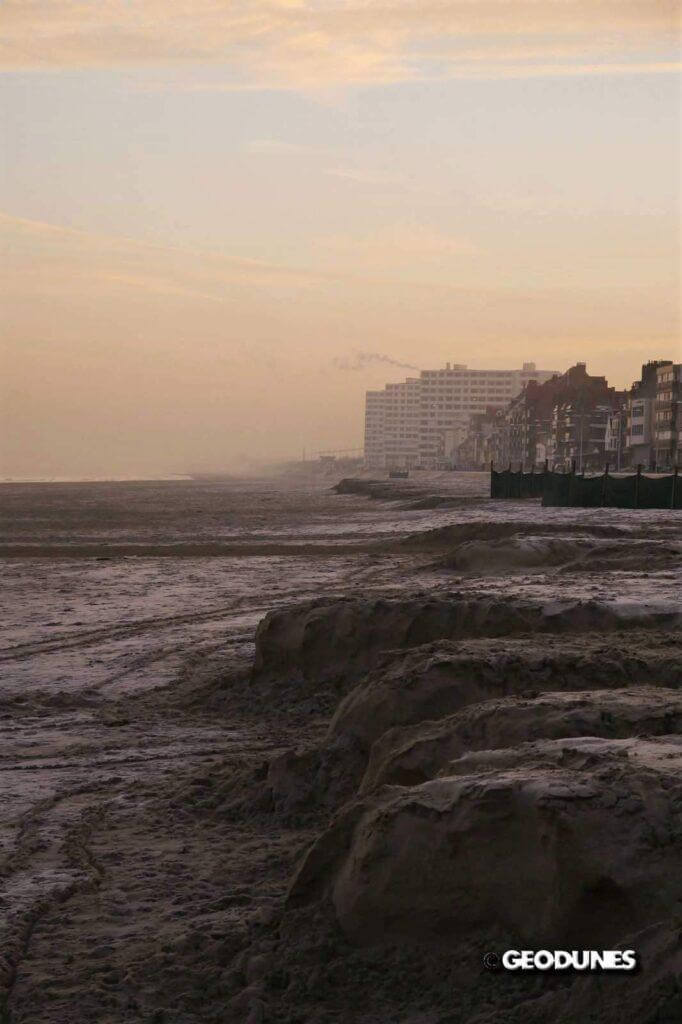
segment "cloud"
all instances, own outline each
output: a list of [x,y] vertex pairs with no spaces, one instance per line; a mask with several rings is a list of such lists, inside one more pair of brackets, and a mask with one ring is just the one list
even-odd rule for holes
[[454,235],[433,228],[425,224],[398,221],[361,233],[328,235],[317,239],[315,245],[318,267],[347,268],[348,272],[376,277],[413,280],[443,278],[461,270],[483,254],[478,246],[466,236]]
[[208,0],[76,0],[6,0],[0,7],[0,68],[19,69],[204,66],[210,63],[230,71],[221,83],[189,82],[189,88],[233,88],[276,87],[315,88],[353,84],[379,84],[432,79],[669,72],[677,66],[680,0],[385,0],[377,4],[360,0],[233,0],[229,4]]
[[310,154],[312,147],[289,142],[278,139],[255,139],[247,142],[243,145],[244,150],[250,153],[261,154],[267,156],[291,155]]
[[19,217],[0,211],[0,247],[4,254],[0,276],[0,284],[7,294],[44,295],[72,295],[94,291],[99,295],[144,293],[203,303],[225,303],[244,293],[278,295],[290,298],[335,280],[335,275],[237,257],[215,250],[199,250],[83,231],[59,225]]
[[361,371],[374,364],[389,365],[394,367],[412,370],[417,370],[421,369],[417,365],[406,363],[385,354],[373,352],[359,351],[355,351],[351,357],[338,357],[333,360],[333,365],[338,369],[345,371]]
[[339,178],[357,184],[375,186],[382,188],[397,188],[401,190],[412,187],[410,183],[398,175],[378,172],[370,172],[353,168],[327,168],[324,173],[329,176]]

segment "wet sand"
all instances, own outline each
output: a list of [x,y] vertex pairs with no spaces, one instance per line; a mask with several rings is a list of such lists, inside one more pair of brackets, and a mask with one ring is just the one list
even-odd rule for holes
[[[501,1023],[512,995],[496,977],[481,996],[477,937],[470,938],[466,953],[391,944],[363,949],[343,935],[325,903],[288,909],[287,891],[304,857],[363,779],[364,764],[351,746],[328,754],[328,727],[341,699],[380,663],[348,660],[333,679],[325,670],[325,643],[306,668],[293,640],[291,663],[254,674],[255,632],[266,613],[304,602],[350,595],[367,601],[461,597],[534,601],[596,601],[623,609],[676,609],[681,591],[679,513],[541,509],[535,502],[490,502],[485,475],[423,477],[411,493],[397,492],[374,502],[362,494],[333,494],[328,480],[305,483],[6,485],[0,494],[5,518],[0,535],[4,583],[0,662],[0,765],[4,800],[0,839],[2,937],[0,963],[4,1019],[14,1023],[259,1021],[472,1022],[485,1011]],[[629,642],[665,667],[671,632],[655,627],[629,635]],[[303,768],[319,782],[300,795],[291,750],[313,751]],[[532,652],[535,642],[522,634],[518,643]],[[626,644],[611,644],[610,665]],[[530,993],[513,990],[519,1006]],[[333,656],[344,663],[343,642]]]

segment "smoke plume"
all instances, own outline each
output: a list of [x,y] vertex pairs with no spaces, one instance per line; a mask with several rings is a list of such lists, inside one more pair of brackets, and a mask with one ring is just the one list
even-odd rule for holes
[[347,356],[343,357],[338,357],[333,360],[334,366],[338,369],[346,371],[360,371],[373,364],[389,365],[395,367],[411,370],[420,370],[418,366],[401,361],[385,354],[374,352],[355,351],[352,357]]

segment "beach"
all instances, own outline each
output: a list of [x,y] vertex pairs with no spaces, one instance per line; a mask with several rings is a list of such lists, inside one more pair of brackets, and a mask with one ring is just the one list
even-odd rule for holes
[[[681,756],[682,706],[679,702],[682,559],[679,511],[541,508],[539,501],[492,501],[487,473],[422,473],[407,481],[361,479],[334,490],[337,478],[319,475],[243,480],[10,484],[1,485],[0,767],[2,771],[0,1018],[15,1024],[248,1021],[443,1024],[584,1019],[591,978],[491,975],[480,968],[486,944],[527,937],[589,943],[594,923],[580,901],[606,883],[593,876],[593,858],[614,859],[618,881],[599,904],[605,944],[643,933],[668,974],[640,972],[628,995],[620,978],[598,1022],[616,1021],[628,998],[648,1004],[672,1007],[674,884],[661,890],[661,879],[675,874],[678,781],[669,767]],[[535,832],[540,817],[547,844],[559,841],[538,808],[564,799],[563,811],[604,771],[598,791],[634,801],[620,847],[636,832],[639,844],[622,864],[605,845],[604,810],[577,822],[593,848],[579,848],[565,893]],[[497,921],[487,856],[497,839],[513,875],[530,850],[537,866]],[[522,843],[486,818],[500,788],[523,777]],[[519,910],[534,878],[552,914]],[[446,871],[436,851],[451,848],[454,832],[469,844]],[[662,891],[649,916],[634,895]],[[417,876],[426,861],[435,881],[431,889]],[[651,853],[649,878],[632,863]],[[462,893],[479,892],[478,910]],[[424,820],[446,823],[421,832]]]

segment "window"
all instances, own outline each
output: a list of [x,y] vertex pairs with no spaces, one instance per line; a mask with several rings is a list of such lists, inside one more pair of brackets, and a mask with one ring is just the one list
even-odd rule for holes
[[636,424],[632,426],[632,432],[631,430],[632,435],[643,435],[644,431],[644,424]]

